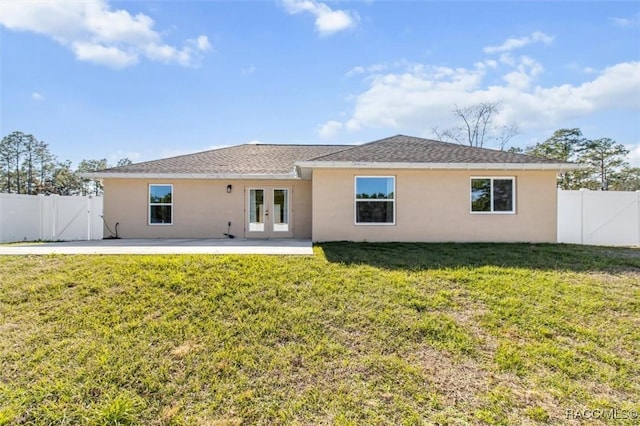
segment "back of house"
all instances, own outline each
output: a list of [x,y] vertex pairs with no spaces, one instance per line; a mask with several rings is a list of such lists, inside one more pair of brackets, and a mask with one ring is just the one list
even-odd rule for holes
[[86,175],[104,182],[104,203],[105,235],[118,224],[118,236],[125,238],[224,238],[230,235],[240,238],[298,238],[316,241],[426,241],[556,242],[556,173],[575,168],[574,164],[525,155],[400,135],[360,145],[293,145],[247,144],[113,168]]

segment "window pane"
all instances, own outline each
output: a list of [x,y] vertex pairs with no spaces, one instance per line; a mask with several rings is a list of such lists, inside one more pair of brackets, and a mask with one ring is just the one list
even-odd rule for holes
[[494,179],[493,183],[494,211],[499,211],[508,212],[513,211],[513,179]]
[[275,189],[273,192],[274,201],[273,199],[273,215],[275,224],[284,224],[288,223],[288,190],[284,189]]
[[356,199],[394,199],[394,178],[390,177],[356,177]]
[[155,224],[168,224],[172,223],[172,207],[164,205],[151,205],[150,208],[150,223]]
[[150,185],[150,203],[172,203],[172,187],[169,185]]
[[260,189],[251,189],[250,192],[249,220],[250,224],[258,224],[263,225],[251,230],[263,230],[264,218],[263,219],[264,209],[264,190]]
[[491,211],[491,179],[472,179],[471,184],[471,201],[472,211]]
[[394,223],[393,210],[394,201],[358,201],[356,204],[356,223]]

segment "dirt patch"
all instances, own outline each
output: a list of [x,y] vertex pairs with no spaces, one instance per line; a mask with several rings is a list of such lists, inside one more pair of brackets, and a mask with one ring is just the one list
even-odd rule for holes
[[201,345],[193,341],[189,340],[171,350],[170,354],[176,358],[183,358],[190,353],[198,350]]

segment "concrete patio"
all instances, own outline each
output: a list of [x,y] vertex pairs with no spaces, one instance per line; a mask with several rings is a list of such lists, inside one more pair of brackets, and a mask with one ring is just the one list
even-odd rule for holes
[[106,239],[105,240],[29,243],[17,243],[0,245],[0,255],[36,255],[65,254],[76,255],[99,254],[109,255],[118,254],[251,254],[278,255],[313,255],[312,244],[310,240],[291,239],[273,240],[212,239]]

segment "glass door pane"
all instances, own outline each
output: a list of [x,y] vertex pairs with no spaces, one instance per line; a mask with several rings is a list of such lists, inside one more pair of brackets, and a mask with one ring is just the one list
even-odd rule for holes
[[288,189],[273,189],[273,207],[272,211],[273,223],[273,232],[289,232],[289,210],[288,206],[289,202],[289,193]]
[[265,231],[264,214],[264,189],[249,189],[249,232],[261,232]]

